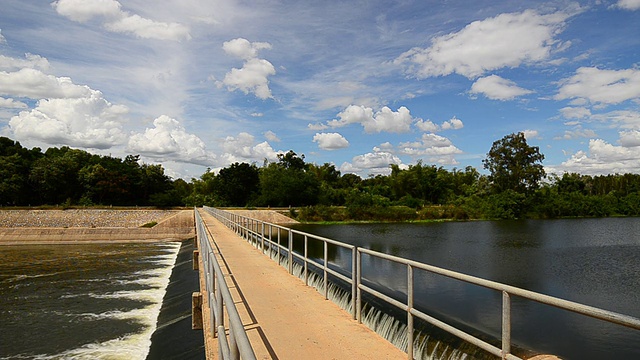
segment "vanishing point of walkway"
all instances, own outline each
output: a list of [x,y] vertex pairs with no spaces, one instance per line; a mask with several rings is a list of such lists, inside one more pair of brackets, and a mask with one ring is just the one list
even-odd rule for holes
[[[352,319],[348,313],[329,300],[325,300],[314,288],[305,286],[303,281],[289,274],[286,269],[280,266],[205,211],[199,212],[220,252],[219,260],[224,272],[228,271],[227,282],[230,288],[257,359],[299,360],[304,359],[405,359],[407,355],[387,341],[363,325]],[[217,354],[217,342],[214,348],[207,349],[208,359],[215,359]],[[208,338],[207,345],[212,347],[216,341]]]

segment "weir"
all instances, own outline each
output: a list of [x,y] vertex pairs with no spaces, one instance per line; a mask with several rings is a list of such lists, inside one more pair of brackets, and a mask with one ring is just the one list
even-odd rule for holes
[[[521,359],[512,353],[511,326],[511,303],[513,298],[523,298],[557,308],[633,329],[640,330],[640,319],[491,281],[370,250],[294,230],[286,227],[217,209],[205,207],[204,212],[213,216],[265,255],[286,268],[289,274],[296,275],[303,279],[305,285],[312,286],[322,293],[324,297],[338,302],[359,323],[366,323],[372,327],[396,328],[402,335],[394,334],[395,340],[389,339],[399,348],[406,353],[407,358],[444,358],[433,351],[429,354],[424,354],[427,347],[424,342],[428,335],[418,333],[413,325],[417,321],[424,321],[484,350],[488,354],[504,359]],[[502,312],[501,317],[502,333],[497,342],[487,340],[415,308],[413,295],[414,275],[417,271],[424,271],[496,291],[501,297]],[[398,300],[368,283],[362,275],[362,263],[364,258],[390,262],[406,268],[407,286],[405,300]],[[405,314],[407,320],[402,323],[389,326],[379,326],[380,322],[394,321],[388,318],[382,320],[380,315],[370,311],[364,311],[365,305],[363,299],[368,296],[386,303]],[[336,268],[335,264],[329,263],[327,253],[329,244],[347,249],[352,252],[352,261],[347,268]],[[308,252],[311,240],[322,242],[324,257],[320,259],[309,257]],[[347,284],[347,290],[339,289],[329,281],[330,277]],[[301,255],[294,250],[294,241],[303,241]],[[445,358],[456,358],[455,351],[451,351]],[[393,292],[400,292],[400,289],[388,289]],[[457,354],[463,359],[465,354]],[[273,287],[272,291],[279,291]]]

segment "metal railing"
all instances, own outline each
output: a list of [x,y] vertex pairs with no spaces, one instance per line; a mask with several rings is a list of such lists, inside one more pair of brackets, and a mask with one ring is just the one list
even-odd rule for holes
[[[351,245],[240,215],[218,209],[205,207],[206,210],[242,237],[264,252],[266,243],[270,252],[275,247],[280,265],[281,251],[288,257],[289,272],[293,274],[293,257],[301,260],[304,264],[304,280],[308,286],[308,264],[312,263],[323,270],[324,295],[327,299],[327,274],[329,273],[351,284],[352,317],[362,322],[362,290],[406,312],[407,316],[407,350],[408,359],[413,359],[414,317],[419,318],[492,354],[504,359],[521,359],[511,353],[511,298],[515,296],[601,320],[635,329],[640,330],[640,319],[515,287],[414,261]],[[501,347],[497,347],[479,338],[467,333],[414,308],[414,270],[420,270],[494,290],[502,293],[502,326]],[[399,301],[363,284],[361,264],[363,254],[406,266],[407,286],[407,303]],[[328,268],[327,244],[331,244],[352,250],[352,266],[350,278]],[[324,262],[319,263],[307,257],[308,239],[314,239],[324,242]],[[293,234],[298,234],[304,237],[304,256],[293,252]],[[281,231],[287,233],[288,237],[287,247],[281,245]],[[277,241],[274,241],[273,228],[277,229]]]
[[[198,211],[194,208],[198,246],[204,267],[203,271],[205,280],[208,303],[211,335],[214,337],[218,336],[218,357],[222,359],[232,359],[255,360],[256,356],[249,341],[223,273],[214,252],[213,247],[208,235],[207,230]],[[226,310],[229,321],[229,330],[227,338],[224,322],[224,308]]]

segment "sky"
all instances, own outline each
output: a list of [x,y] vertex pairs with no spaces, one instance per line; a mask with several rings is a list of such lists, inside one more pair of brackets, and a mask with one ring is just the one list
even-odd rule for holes
[[460,1],[400,0],[396,1],[218,0],[56,0],[3,0],[0,9],[0,133],[29,148],[70,147],[118,157],[137,153],[146,164],[162,163],[168,176],[189,180],[239,161],[261,165],[292,149],[308,163],[333,164],[343,173],[354,173],[364,177],[390,173],[390,163],[404,168],[417,163],[460,169],[471,166],[483,171],[482,162],[494,142],[511,133],[524,132],[529,145],[540,147],[547,173],[577,172],[583,174],[640,173],[640,0],[582,1]]

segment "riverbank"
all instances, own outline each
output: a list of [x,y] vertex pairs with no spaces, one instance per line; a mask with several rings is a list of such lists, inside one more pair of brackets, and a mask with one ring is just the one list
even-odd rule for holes
[[126,242],[181,241],[195,237],[193,210],[132,210],[89,209],[83,210],[73,209],[71,210],[0,210],[0,245],[67,243]]

